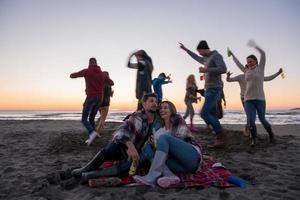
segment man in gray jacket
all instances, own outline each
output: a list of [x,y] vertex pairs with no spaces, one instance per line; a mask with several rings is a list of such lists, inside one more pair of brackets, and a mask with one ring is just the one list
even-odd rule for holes
[[206,88],[205,96],[205,100],[200,114],[204,121],[212,126],[214,131],[216,134],[216,139],[214,143],[211,147],[219,147],[224,145],[224,135],[222,127],[216,114],[217,108],[217,102],[221,97],[222,92],[223,88],[223,83],[222,79],[221,74],[226,73],[227,70],[226,65],[221,54],[220,54],[215,50],[211,51],[206,41],[203,40],[198,43],[197,50],[201,56],[199,56],[188,49],[184,45],[180,43],[180,48],[187,52],[190,56],[198,62],[204,65],[204,67],[200,67],[199,70],[200,73],[204,73],[205,83],[205,90]]

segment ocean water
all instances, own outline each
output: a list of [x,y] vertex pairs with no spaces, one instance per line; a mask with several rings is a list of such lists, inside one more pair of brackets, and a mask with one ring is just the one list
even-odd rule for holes
[[[81,111],[14,111],[0,110],[0,120],[81,120]],[[294,124],[300,124],[300,109],[290,109],[288,110],[268,110],[266,113],[266,118],[270,123],[275,125]],[[244,111],[238,110],[225,110],[224,117],[220,120],[222,124],[246,124],[246,116]],[[107,121],[120,122],[129,114],[133,112],[129,111],[120,112],[114,111],[110,111],[107,118]],[[204,122],[197,113],[194,118],[194,124],[204,124]],[[257,117],[256,122],[257,120],[258,125],[260,123]],[[186,121],[189,122],[189,117]],[[97,119],[99,116],[97,113]],[[184,113],[179,113],[182,115]]]

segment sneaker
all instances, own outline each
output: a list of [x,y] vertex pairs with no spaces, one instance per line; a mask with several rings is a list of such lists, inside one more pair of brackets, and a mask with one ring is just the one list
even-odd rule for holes
[[134,176],[133,177],[134,181],[140,185],[145,185],[153,187],[155,187],[155,181],[156,180],[152,181],[147,180],[147,175],[143,176],[136,175]]
[[160,177],[157,181],[157,184],[161,187],[165,188],[176,185],[180,183],[180,178],[176,176],[168,176],[164,177]]
[[84,142],[89,146],[91,145],[91,144],[97,136],[99,134],[95,131],[94,131],[90,133],[89,138],[89,139]]

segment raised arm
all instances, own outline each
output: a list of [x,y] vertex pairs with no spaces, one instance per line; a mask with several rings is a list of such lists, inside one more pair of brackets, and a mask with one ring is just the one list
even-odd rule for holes
[[282,68],[280,68],[279,71],[272,75],[264,77],[264,81],[270,81],[274,79],[282,73]]
[[226,81],[229,82],[233,82],[238,81],[238,77],[237,79],[238,76],[233,77],[229,77],[233,74],[230,72],[231,71],[227,72],[226,76],[227,74],[226,79]]
[[259,67],[263,68],[263,69],[265,68],[266,58],[265,51],[260,48],[253,40],[251,40],[248,42],[248,46],[255,48],[260,54],[261,56],[259,63],[258,62]]
[[134,53],[130,55],[128,60],[127,67],[129,68],[138,69],[139,65],[138,63],[132,63],[130,62],[132,57],[135,55]]
[[192,57],[193,59],[202,64],[204,64],[204,58],[199,56],[193,52],[191,51],[187,48],[181,43],[179,43],[181,49],[182,49]]
[[81,71],[70,74],[70,78],[73,78],[84,77],[85,73],[86,70],[84,69],[85,70],[81,70]]
[[228,48],[228,55],[231,56],[232,56],[233,60],[238,67],[242,72],[245,72],[245,68],[241,63],[236,57],[232,51]]

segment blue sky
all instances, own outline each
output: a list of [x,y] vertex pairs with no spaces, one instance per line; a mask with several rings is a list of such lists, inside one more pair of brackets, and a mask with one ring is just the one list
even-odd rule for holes
[[[178,47],[178,42],[182,42],[193,51],[201,39],[207,40],[210,48],[218,50],[223,56],[229,70],[235,75],[242,73],[226,55],[226,48],[230,47],[244,64],[246,56],[253,54],[259,56],[257,52],[246,45],[248,39],[253,39],[266,51],[267,59],[265,75],[273,74],[282,66],[286,75],[285,79],[278,78],[265,84],[265,90],[268,108],[300,107],[300,90],[294,89],[300,82],[298,77],[300,73],[300,42],[299,37],[300,1],[294,0],[267,0],[263,1],[213,0],[208,1],[196,0],[173,1],[169,0],[163,1],[130,0],[126,1],[106,0],[0,0],[0,83],[1,87],[0,100],[0,109],[80,109],[85,96],[83,79],[70,79],[69,74],[87,66],[89,57],[96,57],[102,69],[108,71],[115,83],[114,89],[115,93],[112,103],[111,109],[135,108],[136,104],[135,95],[135,85],[136,71],[126,67],[127,58],[131,52],[138,49],[145,49],[152,58],[154,63],[153,79],[161,72],[172,75],[173,83],[163,86],[164,97],[175,102],[179,109],[184,109],[185,80],[189,73],[199,77],[198,68],[200,64],[193,60]],[[241,108],[239,97],[239,88],[237,83],[226,83],[224,75],[224,88],[228,103],[228,108]],[[203,88],[203,83],[197,78],[198,88]],[[200,102],[195,108],[202,107]]]

